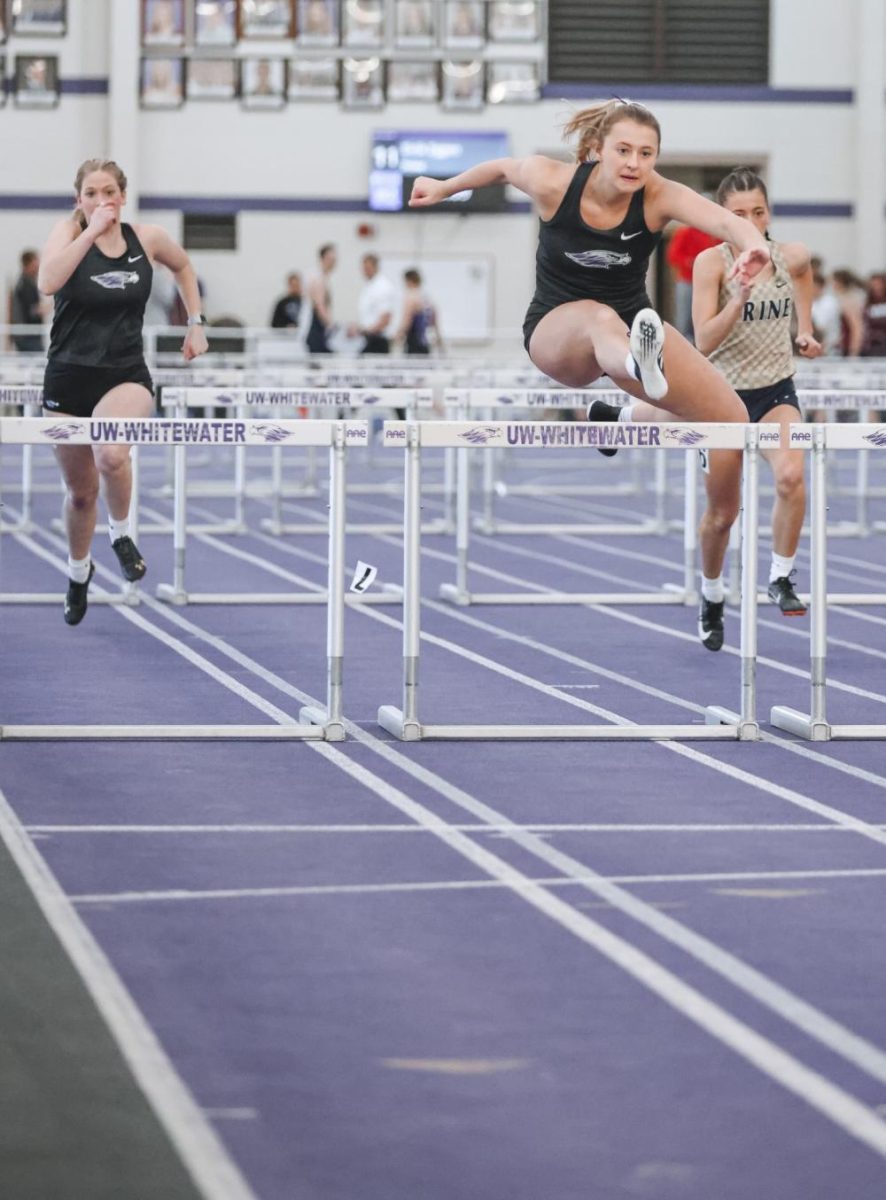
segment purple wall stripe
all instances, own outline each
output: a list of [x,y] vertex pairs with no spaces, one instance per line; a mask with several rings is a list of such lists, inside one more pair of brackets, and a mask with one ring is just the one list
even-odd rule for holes
[[601,99],[612,96],[641,100],[659,100],[803,104],[812,103],[845,105],[854,103],[854,89],[825,89],[777,88],[761,85],[694,85],[618,83],[550,83],[541,88],[543,99]]

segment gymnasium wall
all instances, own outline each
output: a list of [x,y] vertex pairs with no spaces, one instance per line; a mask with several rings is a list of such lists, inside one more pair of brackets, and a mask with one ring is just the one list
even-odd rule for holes
[[[310,271],[319,243],[336,241],[341,261],[332,281],[337,315],[346,322],[355,312],[360,255],[367,250],[414,259],[490,255],[494,258],[492,325],[511,334],[519,325],[532,288],[535,221],[526,211],[501,215],[377,214],[323,211],[327,203],[365,200],[370,139],[373,128],[507,129],[515,155],[559,151],[559,126],[569,109],[594,97],[549,97],[534,105],[488,106],[479,113],[447,113],[435,105],[391,104],[381,111],[345,111],[335,104],[289,105],[280,112],[243,111],[238,102],[189,104],[174,111],[142,111],[137,106],[138,28],[135,1],[68,0],[68,34],[63,38],[10,38],[5,47],[9,77],[15,53],[59,54],[63,90],[58,107],[49,111],[19,110],[10,95],[0,114],[0,153],[7,168],[0,189],[1,266],[8,283],[15,276],[20,248],[41,245],[52,222],[64,212],[75,167],[85,157],[110,153],[129,171],[143,204],[142,217],[181,235],[180,197],[282,199],[308,202],[313,211],[240,213],[238,252],[199,252],[192,256],[207,287],[207,315],[231,314],[248,324],[264,324],[289,268]],[[831,266],[850,265],[861,271],[881,267],[885,242],[883,172],[872,176],[876,195],[866,195],[867,211],[859,217],[858,187],[873,152],[863,131],[883,127],[884,20],[875,13],[880,0],[862,0],[839,9],[828,0],[773,0],[771,88],[760,98],[723,99],[714,89],[688,99],[676,89],[625,89],[648,103],[661,119],[664,135],[662,164],[730,164],[750,160],[766,164],[773,202],[788,208],[773,224],[776,237],[805,239]],[[879,111],[872,111],[870,74],[880,63]],[[860,93],[859,55],[867,53],[868,83]],[[358,238],[357,226],[368,221],[376,231],[372,239]],[[111,79],[111,95],[93,91]]]

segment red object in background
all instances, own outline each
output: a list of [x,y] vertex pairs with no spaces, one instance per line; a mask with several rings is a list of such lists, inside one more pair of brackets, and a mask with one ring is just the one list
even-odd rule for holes
[[376,229],[375,225],[368,223],[362,223],[357,226],[357,236],[360,238],[371,238],[376,236]]
[[680,280],[692,282],[692,267],[695,259],[701,251],[719,244],[721,240],[693,227],[683,226],[676,230],[669,241],[665,258]]

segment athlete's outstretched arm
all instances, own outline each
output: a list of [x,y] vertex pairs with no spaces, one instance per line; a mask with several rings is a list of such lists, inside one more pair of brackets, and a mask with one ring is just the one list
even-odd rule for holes
[[706,357],[721,344],[739,319],[750,295],[751,283],[732,283],[732,293],[724,306],[720,308],[720,291],[724,273],[724,266],[719,247],[714,247],[699,254],[693,263],[692,294],[692,316],[696,347]]
[[409,202],[409,207],[421,207],[432,206],[461,191],[480,188],[499,183],[510,183],[538,202],[551,185],[553,176],[572,169],[557,161],[538,154],[522,158],[501,158],[480,163],[453,177],[443,180],[422,176],[415,180]]
[[[167,267],[172,273],[189,316],[201,315],[202,305],[197,277],[189,257],[185,251],[165,230],[158,226],[146,225],[136,227],[137,235],[153,260]],[[185,359],[190,360],[207,351],[209,342],[201,325],[189,325],[182,346],[182,352]]]
[[781,248],[793,280],[794,292],[794,302],[797,319],[797,331],[795,342],[802,357],[815,358],[822,354],[823,348],[815,337],[812,316],[813,284],[810,254],[808,249],[802,242],[785,244]]
[[739,252],[726,279],[736,279],[740,285],[745,285],[771,261],[770,251],[765,238],[752,224],[682,184],[656,176],[647,212],[655,221],[655,227],[660,228],[670,220],[678,220],[738,247]]

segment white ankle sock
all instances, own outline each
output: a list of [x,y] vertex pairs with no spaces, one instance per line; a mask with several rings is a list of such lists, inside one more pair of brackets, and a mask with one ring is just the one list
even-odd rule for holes
[[772,553],[769,577],[770,582],[780,578],[788,578],[794,566],[796,556],[784,557]]
[[701,593],[704,598],[713,603],[723,602],[725,598],[725,590],[722,576],[712,579],[708,579],[702,575],[701,580]]
[[110,540],[112,544],[119,538],[124,536],[128,536],[130,532],[129,516],[119,521],[112,518],[109,513],[108,522],[108,528]]
[[629,423],[633,421],[633,413],[635,406],[634,404],[627,404],[622,407],[619,413],[618,420],[621,422],[627,422]]
[[69,555],[67,560],[68,566],[68,575],[71,580],[78,583],[84,583],[88,581],[90,571],[91,559],[88,555],[84,559],[76,560]]
[[635,380],[640,381],[641,377],[638,365],[632,353],[628,352],[625,361],[625,369],[627,374]]

